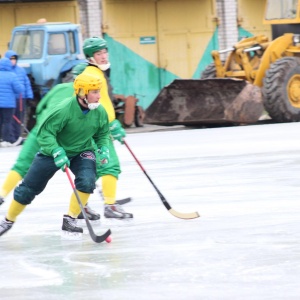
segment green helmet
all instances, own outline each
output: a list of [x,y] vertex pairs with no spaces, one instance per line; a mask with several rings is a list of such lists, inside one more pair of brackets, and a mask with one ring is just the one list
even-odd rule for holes
[[80,63],[78,64],[73,67],[71,72],[73,76],[73,80],[74,79],[80,74],[84,71],[87,66],[87,63]]
[[88,58],[93,57],[93,55],[94,53],[103,49],[107,49],[107,42],[102,38],[97,37],[94,37],[84,40],[83,47],[83,51],[87,59]]

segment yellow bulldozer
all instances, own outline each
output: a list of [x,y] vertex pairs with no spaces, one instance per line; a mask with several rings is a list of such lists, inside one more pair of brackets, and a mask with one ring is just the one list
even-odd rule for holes
[[[155,100],[145,112],[145,123],[164,125],[194,125],[214,123],[223,123],[246,124],[257,122],[265,111],[274,122],[300,122],[300,0],[267,0],[264,23],[272,25],[272,42],[265,36],[257,36],[245,38],[229,49],[218,51],[212,51],[213,62],[203,71],[200,79],[177,79],[163,89]],[[227,53],[227,58],[222,60],[223,53]]]

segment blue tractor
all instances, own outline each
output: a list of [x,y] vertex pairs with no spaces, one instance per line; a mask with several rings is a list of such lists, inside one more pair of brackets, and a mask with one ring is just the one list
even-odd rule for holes
[[34,99],[28,109],[27,116],[27,126],[30,130],[34,126],[35,120],[35,107],[42,97],[55,85],[59,83],[72,81],[72,77],[71,70],[73,66],[81,62],[86,61],[82,49],[82,38],[80,25],[67,22],[44,22],[42,23],[26,24],[13,28],[11,40],[9,44],[9,49],[15,51],[18,55],[18,65],[25,69],[30,79],[34,93]]

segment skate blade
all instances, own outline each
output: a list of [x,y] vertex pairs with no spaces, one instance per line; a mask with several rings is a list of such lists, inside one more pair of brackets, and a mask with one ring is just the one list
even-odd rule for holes
[[61,239],[66,240],[81,240],[83,235],[83,233],[75,232],[70,232],[62,230],[61,233]]
[[122,213],[124,214],[119,214],[119,216],[106,216],[104,213],[104,217],[107,219],[123,220],[133,219],[133,214],[129,213]]

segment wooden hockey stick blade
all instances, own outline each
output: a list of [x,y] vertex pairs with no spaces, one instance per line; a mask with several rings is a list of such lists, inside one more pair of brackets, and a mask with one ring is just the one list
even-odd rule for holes
[[90,235],[91,237],[94,242],[99,243],[104,242],[111,234],[111,230],[109,229],[102,235],[97,235],[95,234],[87,216],[84,208],[81,201],[76,189],[73,181],[70,174],[69,168],[66,165],[65,168],[66,173],[71,185],[76,197],[78,203],[82,212],[84,218]]
[[174,210],[162,194],[153,182],[147,173],[145,172],[146,177],[149,179],[152,184],[154,188],[158,194],[163,204],[168,211],[174,216],[181,219],[194,219],[200,217],[199,213],[198,212],[186,213],[182,213],[175,210]]
[[163,204],[168,211],[174,216],[181,219],[192,219],[200,217],[201,216],[197,213],[199,212],[187,213],[182,213],[178,212],[173,209],[157,187],[149,176],[146,171],[133,152],[125,140],[123,138],[123,142],[133,157],[136,162],[139,166],[154,188],[158,194]]
[[199,213],[198,212],[186,213],[177,212],[177,211],[171,208],[168,211],[174,216],[181,219],[194,219],[200,217]]

